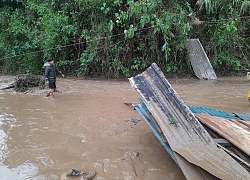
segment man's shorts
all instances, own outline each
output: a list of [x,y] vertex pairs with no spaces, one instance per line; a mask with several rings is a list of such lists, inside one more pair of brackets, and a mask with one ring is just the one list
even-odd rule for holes
[[49,83],[49,89],[56,89],[56,83],[54,81],[53,83]]

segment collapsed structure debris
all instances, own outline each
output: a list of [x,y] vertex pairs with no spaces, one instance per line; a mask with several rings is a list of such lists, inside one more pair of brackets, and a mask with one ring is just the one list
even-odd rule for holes
[[129,79],[132,86],[140,95],[141,103],[133,105],[141,117],[147,122],[157,138],[161,143],[176,163],[178,164],[187,180],[192,180],[194,179],[199,180],[208,179],[212,180],[223,179],[250,179],[250,174],[246,168],[228,152],[217,143],[189,108],[182,100],[175,91],[165,77],[158,66],[154,62],[148,69],[141,74],[138,75]]
[[40,89],[44,89],[45,88],[44,81],[44,77],[39,75],[24,74],[20,74],[22,75],[19,75],[15,78],[14,83],[14,90],[18,92],[24,92],[30,89],[30,88],[37,87]]

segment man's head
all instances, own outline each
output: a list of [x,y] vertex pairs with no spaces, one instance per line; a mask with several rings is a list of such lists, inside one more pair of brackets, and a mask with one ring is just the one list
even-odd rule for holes
[[47,60],[47,62],[51,65],[53,65],[54,62],[52,57],[49,57]]

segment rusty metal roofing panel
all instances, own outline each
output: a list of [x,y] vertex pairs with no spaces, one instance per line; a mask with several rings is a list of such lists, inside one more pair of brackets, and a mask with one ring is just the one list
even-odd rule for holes
[[250,156],[250,123],[246,121],[236,120],[226,120],[222,118],[218,117],[211,116],[206,114],[196,114],[196,117],[203,123],[219,134],[237,147]]
[[200,39],[189,39],[186,41],[187,47],[187,48],[189,51],[189,55],[190,61],[194,71],[195,75],[200,79],[216,79],[217,77],[210,62],[204,49],[199,40]]
[[[245,169],[237,162],[221,149],[218,148],[212,138],[198,120],[181,99],[166,78],[157,65],[154,62],[147,70],[135,77],[129,78],[129,80],[132,86],[140,95],[148,110],[157,122],[169,145],[174,152],[187,160],[186,161],[202,168],[208,172],[221,179],[250,179],[250,175],[246,169]],[[187,179],[192,179],[192,171],[189,177],[185,167],[187,165],[180,164],[181,161],[177,156],[177,160],[184,174]]]

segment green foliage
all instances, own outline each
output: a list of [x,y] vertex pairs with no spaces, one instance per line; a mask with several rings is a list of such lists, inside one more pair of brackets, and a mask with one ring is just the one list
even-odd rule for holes
[[133,38],[135,33],[137,30],[137,28],[132,25],[131,24],[128,30],[124,30],[125,38],[128,38],[132,39]]
[[77,72],[77,76],[81,76],[83,74],[84,76],[89,75],[90,75],[91,71],[91,65],[93,62],[94,61],[95,61],[96,52],[95,51],[91,53],[87,53],[89,52],[86,50],[81,54],[80,60],[81,64],[80,63],[80,68],[75,72]]
[[[104,77],[128,77],[142,71],[155,61],[168,73],[187,69],[187,55],[184,41],[189,38],[200,38],[216,70],[225,69],[238,69],[249,64],[248,60],[249,52],[249,20],[240,18],[249,13],[249,1],[203,0],[199,9],[195,8],[194,1],[180,1],[172,0],[168,1],[156,0],[129,0],[125,1],[119,0],[75,1],[47,0],[28,0],[10,1],[4,0],[0,5],[0,65],[4,73],[30,73],[41,71],[45,59],[49,56],[53,56],[56,61],[57,66],[68,73],[80,76],[92,76],[96,75]],[[199,16],[205,23],[198,27],[193,24],[193,16]]]
[[216,70],[220,71],[227,70],[237,70],[244,66],[248,66],[247,57],[247,42],[246,38],[247,30],[247,23],[241,18],[242,10],[242,6],[244,6],[244,2],[237,0],[230,2],[225,0],[221,1],[216,1],[204,0],[201,9],[209,13],[205,13],[204,16],[208,21],[211,21],[211,23],[207,23],[203,32],[211,39],[208,46],[210,50],[209,54],[214,66]]
[[143,70],[149,65],[147,64],[146,64],[144,60],[141,58],[135,58],[134,61],[133,65],[130,67],[134,70]]
[[166,72],[177,72],[178,68],[175,63],[171,62],[170,62],[166,64],[165,69]]
[[220,66],[224,67],[224,71],[226,68],[226,70],[231,69],[235,69],[239,70],[241,66],[240,62],[239,61],[236,57],[232,56],[231,55],[231,54],[225,51],[221,52],[218,56],[218,60],[217,61],[219,62],[217,62]]

